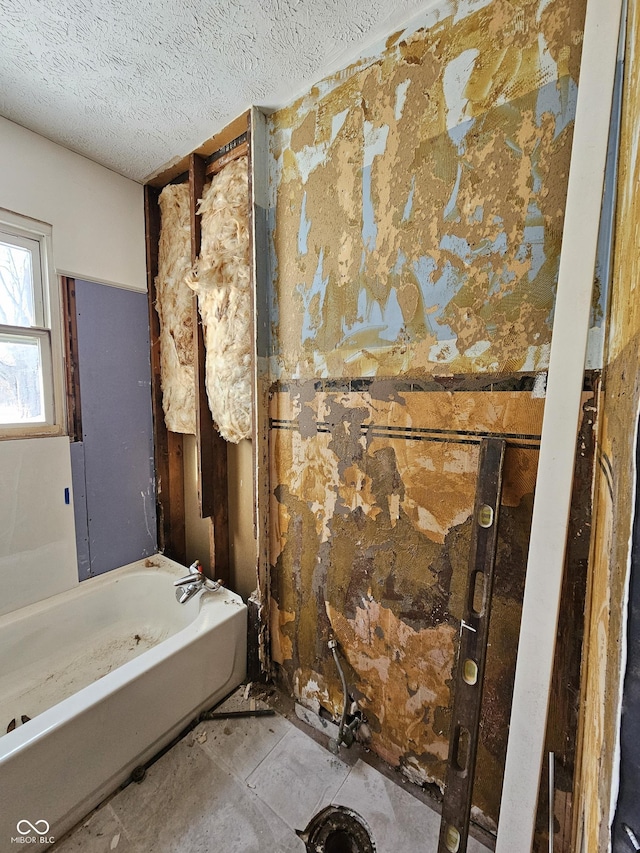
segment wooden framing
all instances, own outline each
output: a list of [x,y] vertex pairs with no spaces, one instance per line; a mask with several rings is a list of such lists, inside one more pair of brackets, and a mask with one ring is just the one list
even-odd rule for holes
[[257,587],[255,602],[258,612],[255,622],[259,633],[257,638],[250,634],[249,643],[257,640],[259,660],[263,673],[269,674],[271,669],[269,622],[270,571],[269,548],[270,521],[269,516],[269,426],[268,409],[270,389],[269,364],[270,346],[268,239],[268,182],[266,172],[255,168],[255,164],[267,162],[267,130],[265,115],[254,107],[249,117],[249,168],[251,264],[255,350],[253,383],[254,413],[253,463],[254,528],[257,545]]
[[[246,132],[250,113],[247,111],[229,124],[221,131],[210,138],[192,153],[206,159],[210,157]],[[166,185],[188,171],[190,155],[182,158],[172,165],[164,169],[156,175],[149,178],[147,182],[149,186],[161,189]]]
[[183,469],[183,437],[166,429],[163,412],[160,365],[159,317],[155,309],[156,292],[155,281],[158,270],[158,246],[160,230],[159,189],[147,186],[144,191],[146,243],[147,277],[151,354],[152,404],[156,473],[156,491],[158,534],[158,548],[169,557],[181,563],[186,563],[185,513]]
[[[205,384],[205,348],[203,326],[198,312],[197,297],[193,294],[193,319],[196,395],[196,438],[198,462],[198,490],[201,518],[211,518],[212,530],[210,553],[211,569],[215,569],[216,579],[229,580],[229,546],[227,444],[215,428],[208,403]],[[191,154],[189,162],[189,179],[191,222],[191,261],[194,265],[200,253],[201,237],[201,219],[197,211],[198,202],[202,197],[206,176],[206,165],[204,159],[197,154]]]
[[[164,422],[160,377],[159,322],[155,306],[155,280],[158,268],[158,245],[160,230],[158,199],[161,189],[169,183],[189,182],[191,232],[191,262],[195,263],[200,253],[201,233],[201,220],[197,210],[207,178],[217,173],[231,161],[249,154],[250,144],[249,115],[248,111],[194,152],[157,176],[145,187],[145,213],[147,233],[147,261],[152,360],[154,425],[157,463],[159,539],[161,549],[182,563],[186,562],[184,475],[182,436],[168,431]],[[196,428],[198,498],[201,518],[210,519],[210,564],[204,568],[224,582],[229,581],[230,561],[228,498],[227,442],[221,437],[212,420],[205,388],[205,351],[203,330],[194,293],[192,310],[194,337],[196,396]]]
[[206,175],[210,176],[219,172],[227,165],[231,162],[243,156],[249,156],[249,143],[248,139],[242,142],[220,156],[207,161],[206,170]]
[[[195,383],[196,429],[196,437],[198,464],[198,494],[201,518],[207,518],[213,516],[214,504],[214,490],[210,475],[213,457],[213,437],[215,430],[208,406],[205,385],[205,349],[203,329],[198,310],[197,297],[194,292],[192,299],[192,309]],[[197,212],[198,201],[202,196],[205,183],[205,162],[199,155],[191,154],[189,168],[190,224],[191,236],[191,265],[195,264],[199,255],[201,243],[201,219]]]
[[65,353],[66,392],[67,414],[67,424],[70,442],[82,441],[82,422],[80,388],[79,377],[76,306],[75,291],[75,279],[61,275],[61,300],[63,317]]

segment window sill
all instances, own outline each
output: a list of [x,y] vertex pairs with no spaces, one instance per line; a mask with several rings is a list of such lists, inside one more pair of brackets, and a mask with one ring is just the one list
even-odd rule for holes
[[54,437],[66,435],[65,429],[59,425],[38,425],[30,424],[21,426],[0,426],[0,441],[47,437]]

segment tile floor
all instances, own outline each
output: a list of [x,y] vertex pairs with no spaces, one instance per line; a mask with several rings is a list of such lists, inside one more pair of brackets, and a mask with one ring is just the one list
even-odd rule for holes
[[[255,853],[306,853],[305,845],[294,831],[305,829],[312,817],[329,804],[344,805],[356,811],[368,824],[378,853],[436,853],[440,815],[359,758],[351,765],[331,753],[281,715],[202,722],[150,767],[142,784],[130,784],[93,812],[91,816],[51,849],[57,853]],[[233,710],[249,707],[241,688],[217,710]],[[468,853],[483,853],[489,849],[470,838]]]

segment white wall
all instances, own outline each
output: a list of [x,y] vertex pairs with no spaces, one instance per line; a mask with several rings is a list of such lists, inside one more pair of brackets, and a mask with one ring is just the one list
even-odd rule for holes
[[[142,186],[59,146],[0,117],[0,207],[52,225],[53,260],[57,273],[141,291],[146,290],[143,191]],[[0,614],[72,587],[78,582],[73,507],[64,503],[64,490],[71,487],[70,449],[68,437],[0,441]]]
[[73,505],[65,503],[65,488],[72,488],[68,437],[54,437],[0,442],[0,587],[0,615],[73,587],[78,583]]
[[143,191],[142,186],[5,119],[0,117],[0,207],[52,224],[54,261],[57,273],[138,290],[146,290]]

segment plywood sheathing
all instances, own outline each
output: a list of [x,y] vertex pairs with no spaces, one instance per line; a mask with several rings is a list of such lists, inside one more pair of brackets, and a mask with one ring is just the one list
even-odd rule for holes
[[158,274],[155,281],[156,293],[156,307],[160,322],[160,350],[162,397],[166,428],[175,433],[195,433],[195,387],[192,309],[192,293],[185,281],[191,267],[191,242],[189,189],[187,184],[167,185],[160,194],[161,225],[158,256]]
[[584,850],[609,849],[611,793],[617,788],[615,759],[618,733],[618,718],[625,639],[623,635],[634,501],[631,476],[635,460],[634,438],[640,407],[640,297],[640,255],[638,251],[640,223],[640,149],[638,145],[638,130],[640,123],[640,4],[637,0],[630,0],[628,14],[621,144],[620,148],[616,234],[608,348],[604,375],[601,426],[598,436],[593,545],[590,563],[590,605],[587,630],[587,655],[585,667],[582,758],[579,782],[579,818],[578,837],[584,834]]
[[198,295],[198,306],[203,322],[206,351],[206,385],[209,404],[213,418],[223,438],[235,444],[252,435],[252,308],[250,288],[248,194],[248,166],[246,156],[229,163],[216,175],[205,189],[198,211],[201,216],[202,237],[199,258],[187,282]]
[[[348,665],[348,682],[371,724],[375,751],[420,784],[442,785],[447,754],[452,675],[465,590],[479,435],[506,435],[508,442],[498,560],[475,803],[488,828],[496,825],[506,738],[543,402],[528,392],[401,392],[389,382],[376,384],[372,392],[317,392],[313,383],[300,383],[272,397],[272,653],[283,679],[301,702],[340,714],[342,688],[325,645],[330,631],[335,634]],[[557,749],[567,770],[562,786],[570,792],[576,722],[575,693],[565,690],[568,683],[578,688],[579,658],[570,640],[565,647],[558,704],[562,724],[568,722]],[[577,503],[580,521],[572,538],[584,537],[589,504]],[[572,557],[571,590],[584,578],[585,564]],[[586,423],[593,413],[592,394],[585,394]],[[592,463],[585,444],[588,473]]]
[[271,116],[275,223],[272,240],[276,309],[274,375],[285,377],[386,375],[543,369],[547,366],[564,210],[585,2],[497,2],[460,20],[453,14],[431,29],[398,36],[378,59],[331,77],[293,105]]

